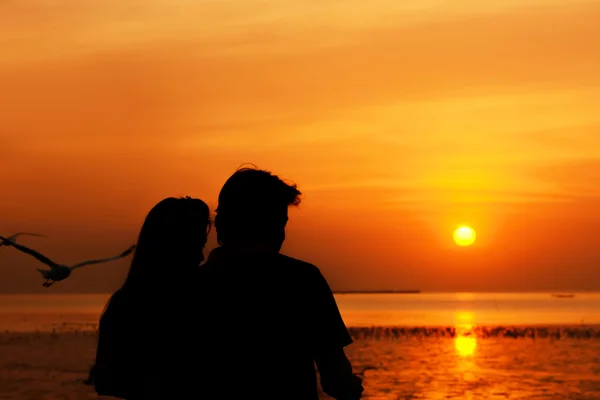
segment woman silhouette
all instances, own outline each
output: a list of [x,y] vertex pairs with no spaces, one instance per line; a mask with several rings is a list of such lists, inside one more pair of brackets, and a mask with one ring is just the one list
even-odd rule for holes
[[195,286],[200,263],[204,260],[203,252],[211,225],[209,207],[201,199],[186,198],[167,198],[158,203],[148,214],[140,232],[137,245],[128,275],[122,287],[111,296],[100,319],[98,345],[92,380],[98,394],[122,398],[130,400],[179,398],[178,393],[184,393],[187,373],[184,367],[192,362],[193,325]]

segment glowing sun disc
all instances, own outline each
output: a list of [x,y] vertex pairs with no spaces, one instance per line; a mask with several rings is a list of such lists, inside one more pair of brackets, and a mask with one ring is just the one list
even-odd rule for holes
[[475,242],[476,236],[474,229],[468,226],[463,225],[457,228],[454,232],[453,237],[455,242],[460,246],[467,246],[471,245]]

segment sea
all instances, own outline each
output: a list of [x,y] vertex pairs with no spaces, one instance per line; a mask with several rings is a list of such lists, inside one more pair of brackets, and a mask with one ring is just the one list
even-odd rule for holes
[[[519,326],[564,325],[579,326],[600,325],[600,293],[579,293],[401,293],[335,294],[337,304],[348,327],[451,327],[468,325],[477,326]],[[73,328],[79,329],[94,328],[110,294],[0,294],[0,331],[48,331]]]
[[[426,293],[404,294],[335,294],[336,302],[355,342],[345,349],[357,374],[362,377],[365,390],[363,398],[376,400],[421,399],[600,399],[600,293]],[[93,391],[81,383],[93,360],[97,322],[109,294],[38,294],[32,295],[0,295],[0,399],[94,399]],[[26,382],[38,392],[27,392],[21,383]],[[329,398],[321,392],[321,399]],[[264,380],[268,383],[268,370]]]

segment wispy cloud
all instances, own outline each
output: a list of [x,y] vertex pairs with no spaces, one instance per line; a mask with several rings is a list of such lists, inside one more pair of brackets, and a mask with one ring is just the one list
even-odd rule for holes
[[[557,127],[536,131],[527,132],[523,137],[524,141],[531,142],[546,152],[553,151],[563,155],[567,153],[572,156],[579,155],[586,158],[593,154],[596,148],[600,148],[600,124],[592,123],[588,125],[576,125]],[[596,104],[595,99],[590,99],[588,104],[592,105]]]
[[595,158],[591,159],[578,159],[559,161],[539,167],[535,173],[535,177],[554,185],[562,191],[580,196],[595,196],[600,197],[600,158]]

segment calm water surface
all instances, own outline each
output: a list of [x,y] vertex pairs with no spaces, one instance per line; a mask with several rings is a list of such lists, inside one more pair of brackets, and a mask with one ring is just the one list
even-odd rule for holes
[[[337,294],[336,299],[347,326],[454,326],[458,324],[483,325],[547,325],[600,324],[600,293],[575,293],[574,298],[556,298],[550,293],[424,293],[420,294]],[[109,296],[108,294],[45,294],[43,295],[0,295],[0,330],[44,330],[68,326],[83,328],[95,324]]]
[[[424,294],[411,295],[391,294],[356,294],[336,296],[341,312],[356,342],[346,349],[356,372],[363,376],[365,391],[363,398],[370,400],[420,399],[425,400],[457,400],[500,399],[504,400],[547,399],[600,400],[600,329],[588,326],[600,324],[600,293],[578,293],[572,298],[555,299],[550,293],[474,294]],[[94,330],[108,295],[5,295],[0,298],[0,398],[14,400],[69,399],[96,398],[91,388],[82,384],[94,357],[96,343],[95,334],[80,331]],[[535,336],[483,335],[486,325],[505,327],[504,332],[538,332]],[[584,328],[558,328],[559,336],[548,335],[543,325],[579,325],[589,325]],[[24,334],[19,332],[55,330],[57,334]],[[513,325],[528,326],[536,329],[513,329]],[[575,330],[581,335],[570,335]],[[321,400],[330,399],[322,394]],[[264,380],[268,383],[268,370]]]

